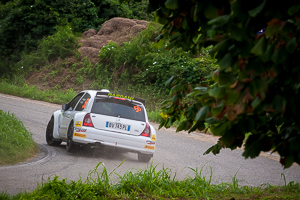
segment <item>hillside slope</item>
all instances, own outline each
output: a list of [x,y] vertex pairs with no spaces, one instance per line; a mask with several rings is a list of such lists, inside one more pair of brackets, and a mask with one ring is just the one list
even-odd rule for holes
[[93,81],[87,77],[83,76],[77,76],[85,73],[82,69],[88,67],[93,69],[98,62],[100,50],[110,42],[114,42],[119,45],[122,45],[122,43],[130,41],[132,38],[136,37],[138,33],[147,28],[149,22],[142,20],[122,18],[117,17],[106,21],[98,32],[93,29],[83,32],[79,42],[81,46],[77,51],[76,55],[75,55],[63,60],[58,59],[54,62],[47,66],[41,67],[41,69],[37,71],[33,71],[28,74],[26,78],[26,83],[30,85],[35,85],[40,89],[44,90],[49,89],[72,89],[76,91],[93,88]]

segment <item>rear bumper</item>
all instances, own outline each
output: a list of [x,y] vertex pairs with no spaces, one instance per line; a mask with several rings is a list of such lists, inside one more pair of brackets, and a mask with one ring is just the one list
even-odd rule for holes
[[155,141],[152,141],[150,137],[139,136],[135,136],[121,133],[113,132],[105,130],[99,130],[94,128],[86,127],[82,127],[86,131],[84,132],[75,131],[73,135],[73,141],[77,143],[94,145],[98,145],[101,144],[101,145],[113,147],[123,149],[127,151],[135,152],[140,153],[151,155],[153,155],[155,151]]

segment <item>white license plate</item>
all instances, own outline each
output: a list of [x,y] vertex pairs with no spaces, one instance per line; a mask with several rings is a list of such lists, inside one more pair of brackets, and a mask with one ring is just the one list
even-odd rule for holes
[[130,131],[130,125],[127,125],[119,123],[110,122],[106,122],[106,127],[109,128],[121,130]]

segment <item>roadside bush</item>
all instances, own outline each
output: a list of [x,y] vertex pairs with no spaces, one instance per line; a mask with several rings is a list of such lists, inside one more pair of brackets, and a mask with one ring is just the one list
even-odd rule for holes
[[95,5],[90,0],[62,0],[58,1],[44,0],[34,1],[36,0],[15,0],[9,2],[4,5],[0,5],[0,58],[5,63],[0,65],[0,71],[4,74],[12,75],[16,69],[12,66],[20,60],[21,52],[27,54],[32,51],[38,46],[37,41],[46,36],[54,34],[58,25],[64,25],[69,22],[74,32],[82,32],[90,28],[97,28],[100,24],[97,14]]
[[95,5],[100,24],[101,24],[110,19],[116,17],[132,18],[133,16],[132,12],[128,6],[129,5],[124,4],[120,4],[118,0],[91,0]]
[[18,70],[22,70],[23,72],[27,72],[27,71],[36,69],[40,66],[44,65],[49,62],[54,61],[58,58],[63,59],[70,56],[74,55],[76,50],[76,45],[77,41],[76,37],[73,33],[70,24],[62,27],[58,27],[54,35],[43,38],[39,43],[37,50],[32,51],[28,54],[23,53],[21,57],[21,61],[18,62],[17,65]]
[[57,30],[56,26],[70,25],[74,33],[81,33],[91,28],[98,30],[102,23],[114,17],[121,17],[151,20],[145,12],[148,4],[145,0],[141,2],[136,2],[132,1],[128,4],[120,4],[118,0],[62,0],[58,1],[44,0],[34,1],[36,0],[13,0],[11,1],[0,1],[0,58],[2,61],[0,65],[1,76],[6,76],[11,77],[17,70],[14,65],[21,59],[21,54],[28,54],[37,48],[39,44],[36,42],[43,38],[54,34]]
[[110,88],[121,88],[140,87],[151,86],[155,90],[165,90],[165,82],[172,76],[177,76],[185,80],[191,84],[205,81],[207,76],[211,74],[216,68],[214,63],[214,59],[209,58],[208,53],[208,49],[204,50],[201,57],[195,58],[189,58],[188,53],[180,49],[169,51],[165,49],[166,44],[162,39],[159,43],[155,43],[155,39],[161,27],[154,23],[149,23],[148,28],[140,33],[137,37],[128,42],[124,43],[120,46],[112,42],[102,48],[99,57],[99,61],[94,70],[91,71],[90,76],[96,78],[100,85],[104,85]]

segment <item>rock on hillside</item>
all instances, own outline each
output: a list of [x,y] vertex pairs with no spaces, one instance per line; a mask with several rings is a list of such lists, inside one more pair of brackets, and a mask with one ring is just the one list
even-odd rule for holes
[[104,23],[98,33],[94,29],[90,29],[82,34],[82,38],[79,42],[83,44],[78,50],[80,51],[82,59],[87,56],[92,63],[95,64],[98,62],[98,58],[99,52],[101,48],[109,43],[110,41],[115,42],[120,45],[124,42],[128,42],[131,38],[136,36],[139,32],[147,28],[148,22],[143,20],[131,19],[117,17],[109,20]]

